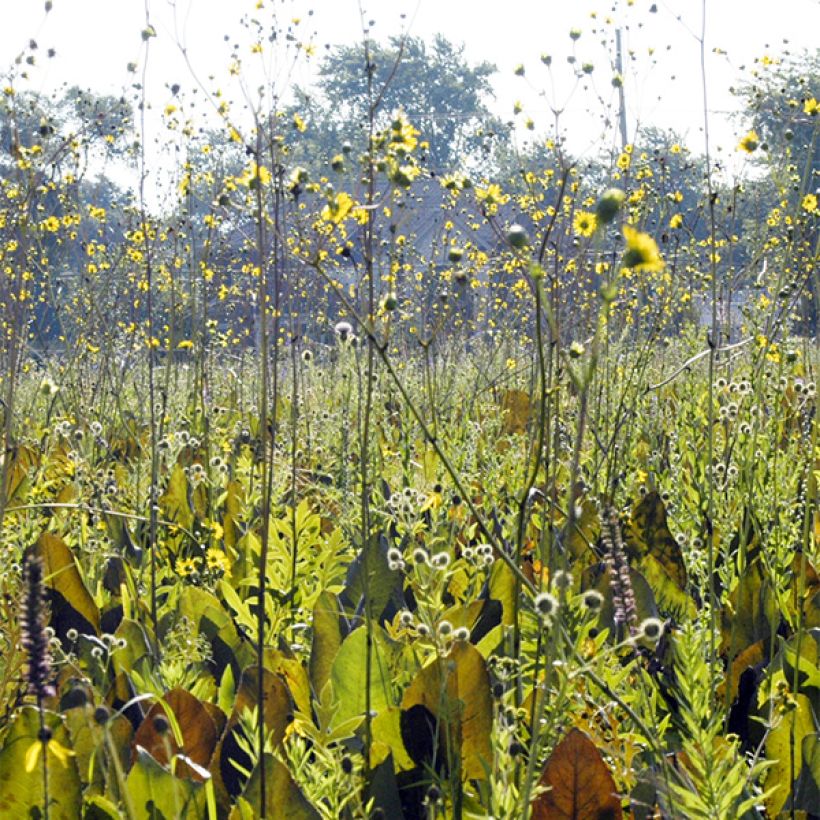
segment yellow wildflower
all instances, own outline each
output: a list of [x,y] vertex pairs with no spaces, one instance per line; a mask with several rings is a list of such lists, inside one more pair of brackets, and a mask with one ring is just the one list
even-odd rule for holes
[[661,257],[655,240],[647,234],[639,231],[629,225],[625,225],[623,230],[626,241],[626,247],[623,258],[624,267],[641,271],[651,272],[663,270],[664,262]]
[[573,220],[573,228],[576,234],[586,237],[591,236],[595,231],[597,227],[597,219],[594,213],[583,211],[577,211]]
[[760,144],[760,139],[758,135],[754,130],[750,130],[740,141],[737,147],[738,149],[751,154],[757,149]]

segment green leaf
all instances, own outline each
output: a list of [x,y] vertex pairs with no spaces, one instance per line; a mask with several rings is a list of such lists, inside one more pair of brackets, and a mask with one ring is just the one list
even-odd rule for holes
[[371,725],[373,743],[371,747],[370,766],[374,769],[392,756],[396,771],[409,770],[415,768],[415,763],[409,755],[406,749],[402,737],[400,719],[402,710],[397,707],[389,707],[374,718]]
[[[266,816],[280,820],[319,820],[320,814],[307,800],[292,778],[287,767],[271,755],[265,754],[265,780],[266,784],[265,811]],[[258,817],[262,814],[259,812],[261,797],[260,779],[261,770],[256,766],[241,797],[256,811],[253,816]],[[240,820],[245,816],[240,810],[234,809],[230,816],[231,820]]]
[[309,666],[310,681],[314,692],[320,693],[330,677],[332,666],[342,642],[342,637],[340,621],[341,614],[337,597],[330,592],[322,591],[313,608],[313,634]]
[[83,820],[120,820],[122,814],[115,804],[98,793],[90,796],[86,797],[83,807],[82,816]]
[[[85,706],[66,710],[64,714],[64,722],[71,739],[71,748],[75,752],[77,767],[84,785],[90,776],[91,788],[104,792],[106,783],[103,762],[103,731],[93,719],[93,710]],[[129,751],[133,732],[131,724],[123,715],[112,715],[106,725],[106,730],[112,737],[119,753],[121,765],[126,769],[130,762]]]
[[820,804],[820,735],[816,733],[804,736],[802,744],[802,758],[803,764],[801,773],[795,786],[793,800],[794,808],[799,811],[815,812]]
[[177,606],[179,615],[187,618],[195,630],[208,638],[211,643],[216,668],[215,673],[220,676],[226,665],[230,662],[236,675],[245,667],[254,662],[254,655],[251,643],[241,640],[233,621],[218,599],[208,591],[192,586],[185,586],[180,596]]
[[[40,730],[40,713],[36,708],[28,706],[21,709],[4,738],[4,743],[0,755],[0,818],[22,818],[42,816],[44,801],[42,762],[42,748],[31,771],[26,771],[26,760],[35,745],[42,745],[38,738]],[[73,754],[62,760],[50,749],[48,755],[49,797],[49,816],[51,820],[75,820],[80,814],[82,802],[81,782],[76,759]],[[71,739],[59,715],[46,711],[44,718],[47,727],[51,729],[52,735],[49,745],[57,743],[63,749],[71,751]]]
[[681,590],[685,589],[687,581],[687,573],[679,545],[669,530],[665,505],[656,490],[644,496],[632,509],[628,525],[625,529],[625,536],[628,552],[633,557],[638,559],[648,555],[653,556],[671,580]]
[[391,649],[384,631],[378,626],[372,626],[372,637],[369,681],[367,674],[367,628],[362,626],[350,633],[341,645],[332,666],[330,675],[334,696],[339,703],[330,727],[335,727],[347,719],[364,714],[367,707],[367,692],[371,693],[369,707],[371,712],[378,713],[393,704],[392,691]]
[[367,591],[366,603],[370,617],[378,620],[394,592],[401,592],[401,576],[399,572],[390,569],[387,557],[388,546],[385,539],[378,534],[369,539],[365,548],[361,550],[349,567],[342,599],[354,610],[358,610],[361,602],[365,602],[365,591]]
[[502,624],[507,627],[514,623],[516,579],[506,562],[498,560],[493,563],[489,579],[489,597],[499,601],[502,606]]
[[760,561],[754,561],[739,578],[736,585],[729,595],[728,604],[722,609],[722,635],[721,654],[728,651],[731,657],[737,655],[747,647],[759,640],[767,641],[780,618],[780,611],[775,597]]
[[647,582],[654,593],[657,603],[660,609],[670,614],[678,621],[682,621],[686,618],[694,618],[697,613],[697,608],[694,600],[672,580],[657,558],[652,554],[647,554],[638,561],[637,567],[645,577]]
[[136,820],[175,820],[179,818],[188,818],[192,820],[206,817],[206,795],[203,784],[175,777],[143,749],[139,748],[133,765],[127,777],[126,785],[134,808]]
[[768,735],[765,746],[766,758],[773,763],[768,771],[764,786],[768,793],[765,800],[766,808],[770,817],[776,817],[784,807],[802,768],[803,739],[814,733],[814,722],[808,698],[799,694],[794,697],[796,706],[793,710],[786,713]]
[[[598,564],[585,570],[582,577],[582,589],[595,589],[605,598],[599,615],[599,629],[608,629],[611,637],[616,638],[610,570],[606,568],[604,564]],[[630,580],[635,599],[638,623],[648,618],[656,618],[658,614],[653,592],[643,575],[635,569],[630,569]]]
[[173,468],[164,493],[159,499],[159,506],[165,518],[189,530],[192,526],[194,517],[189,496],[189,488],[188,479],[181,464],[177,462]]

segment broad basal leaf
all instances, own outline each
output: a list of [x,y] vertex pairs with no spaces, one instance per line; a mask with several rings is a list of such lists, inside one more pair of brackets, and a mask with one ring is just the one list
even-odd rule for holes
[[[339,703],[331,725],[335,727],[352,717],[364,714],[368,705],[371,713],[378,713],[393,704],[392,689],[391,651],[384,631],[379,627],[373,626],[368,680],[367,647],[367,630],[363,625],[350,633],[341,645],[332,666],[330,675],[334,696]],[[369,690],[369,705],[367,694]]]
[[[482,779],[486,777],[485,765],[490,766],[492,759],[491,737],[493,708],[489,674],[483,657],[472,644],[455,644],[448,657],[435,660],[420,670],[404,694],[401,705],[404,715],[415,709],[415,716],[430,715],[438,724],[436,736],[444,739],[443,750],[450,768],[456,757],[460,757],[463,779]],[[406,718],[402,721],[402,735],[406,742],[410,740],[411,728]]]
[[[0,755],[0,818],[43,817],[44,797],[42,759],[43,749],[38,737],[40,730],[40,713],[33,707],[23,707],[5,735]],[[71,739],[57,714],[45,713],[45,723],[53,731],[48,753],[49,793],[49,817],[53,820],[75,820],[79,817],[82,803],[81,782],[76,760],[72,753]]]
[[625,530],[628,552],[637,559],[648,554],[652,555],[660,564],[673,582],[681,589],[685,588],[687,581],[687,573],[679,545],[669,530],[665,505],[657,492],[653,491],[644,496],[632,509],[629,522]]
[[[85,586],[72,553],[63,540],[57,535],[47,532],[41,535],[32,550],[43,562],[46,588],[52,595],[52,625],[60,637],[71,625],[81,633],[89,633],[89,627],[97,634],[100,629],[100,612],[94,600]],[[83,620],[78,622],[77,616]]]
[[541,777],[540,785],[549,789],[537,797],[532,806],[532,820],[619,820],[623,816],[621,805],[611,773],[598,750],[586,734],[577,729],[572,729],[557,746],[548,760]]
[[127,777],[127,789],[135,814],[135,820],[158,820],[158,818],[196,820],[207,816],[206,805],[206,796],[203,784],[174,776],[143,749],[138,749],[136,759]]
[[[169,755],[181,755],[204,769],[208,767],[218,739],[216,727],[208,711],[198,699],[183,689],[177,688],[166,693],[161,701],[153,704],[134,736],[133,747],[135,757],[139,748],[144,749],[162,765],[169,766]],[[158,725],[162,723],[158,718],[168,718],[168,709],[172,712],[182,736],[182,742],[178,743],[170,726],[159,732]],[[200,781],[204,780],[201,772],[181,761],[175,770],[178,775]]]

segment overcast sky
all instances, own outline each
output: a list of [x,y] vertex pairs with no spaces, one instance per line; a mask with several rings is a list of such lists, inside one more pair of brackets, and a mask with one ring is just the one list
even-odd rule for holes
[[[293,29],[296,40],[316,45],[313,61],[301,61],[287,82],[307,83],[326,45],[360,41],[363,22],[379,40],[404,29],[426,38],[438,33],[464,46],[469,61],[487,60],[496,64],[494,111],[510,119],[517,99],[535,123],[537,133],[547,133],[554,123],[551,108],[562,109],[560,123],[568,135],[572,154],[596,151],[603,131],[601,113],[616,99],[611,85],[611,19],[622,27],[625,53],[633,55],[624,70],[631,134],[638,122],[677,129],[691,148],[701,151],[703,120],[698,36],[701,28],[701,0],[608,0],[492,0],[369,0],[361,16],[358,0],[266,0],[264,9],[257,11],[255,0],[147,0],[148,11],[158,36],[150,42],[147,85],[154,109],[160,111],[170,99],[167,86],[178,82],[184,91],[195,84],[177,48],[180,41],[188,47],[189,61],[206,87],[229,82],[230,43],[241,43],[240,54],[250,64],[259,57],[249,52],[254,36],[238,22],[245,12],[268,24],[274,12],[285,26],[294,16],[302,19]],[[43,0],[0,0],[4,12],[0,35],[0,67],[9,66],[32,37],[38,42],[37,60],[28,87],[51,92],[63,82],[119,94],[135,80],[126,67],[131,61],[143,66],[146,52],[140,34],[145,25],[146,5],[142,0],[53,0],[53,10],[45,15]],[[726,118],[739,105],[728,89],[755,67],[755,60],[767,55],[816,49],[820,22],[820,0],[706,0],[707,73],[712,143],[731,155],[742,127]],[[585,89],[575,84],[567,57],[576,54],[576,67],[589,61],[595,68]],[[553,56],[552,77],[540,62],[542,53]],[[568,35],[573,28],[582,31],[576,43]],[[514,75],[518,64],[526,66],[524,78]],[[45,51],[54,47],[57,56],[47,61]]]

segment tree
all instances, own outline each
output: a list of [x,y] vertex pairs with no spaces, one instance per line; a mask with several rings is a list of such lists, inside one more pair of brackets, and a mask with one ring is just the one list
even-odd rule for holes
[[760,151],[768,166],[772,206],[769,219],[777,222],[785,211],[790,223],[787,233],[787,242],[772,248],[772,261],[777,260],[783,270],[791,273],[786,287],[801,294],[798,305],[799,318],[794,327],[808,333],[816,333],[820,306],[820,289],[816,267],[818,232],[817,211],[807,213],[804,203],[820,192],[820,110],[817,105],[820,94],[820,55],[807,53],[802,55],[787,55],[781,59],[763,61],[761,67],[754,71],[752,81],[743,84],[735,92],[745,100],[745,116],[761,140]]
[[763,141],[763,147],[769,149],[770,156],[778,157],[782,162],[795,164],[799,173],[808,167],[814,178],[809,187],[816,188],[820,171],[820,144],[817,139],[818,117],[817,101],[820,96],[820,57],[816,53],[788,57],[778,60],[768,60],[758,69],[753,72],[753,80],[744,83],[734,92],[745,101],[744,116]]
[[[435,172],[442,172],[464,163],[466,157],[479,158],[491,135],[504,133],[504,127],[487,107],[487,99],[493,95],[489,80],[497,68],[487,61],[471,66],[464,57],[463,49],[438,34],[430,45],[418,37],[391,37],[386,47],[373,41],[352,46],[339,46],[324,59],[320,68],[317,92],[299,90],[300,111],[309,119],[309,135],[326,160],[339,152],[345,140],[360,148],[365,147],[369,104],[368,73],[378,103],[377,120],[382,127],[395,109],[402,109],[428,143],[427,166]],[[297,141],[304,143],[304,134]]]

